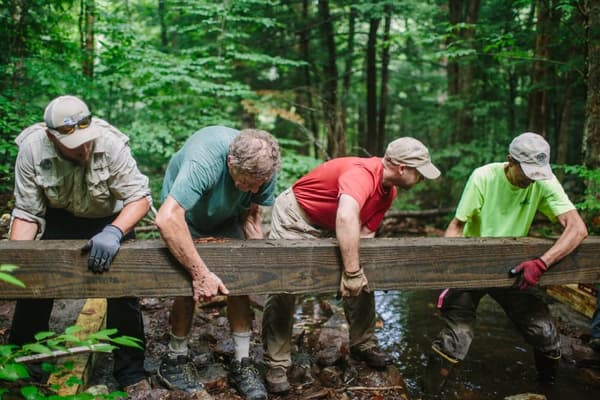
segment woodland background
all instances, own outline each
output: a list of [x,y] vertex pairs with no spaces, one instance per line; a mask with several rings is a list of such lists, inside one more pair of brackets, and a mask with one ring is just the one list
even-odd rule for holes
[[385,1],[231,0],[209,1],[185,0],[0,0],[0,211],[7,212],[12,207],[13,167],[17,149],[13,139],[26,127],[42,120],[44,107],[54,97],[65,94],[80,95],[94,112],[130,136],[132,150],[142,171],[150,177],[156,206],[163,174],[170,157],[194,131],[211,124],[267,129],[277,137],[283,150],[283,168],[279,181],[279,191],[325,159],[346,155],[382,155],[387,143],[398,136],[414,136],[427,144],[444,178],[400,195],[394,207],[407,210],[454,207],[472,169],[487,162],[505,160],[510,139],[527,130],[543,134],[552,145],[552,159],[557,174],[584,215],[591,231],[600,229],[600,0],[405,0]]

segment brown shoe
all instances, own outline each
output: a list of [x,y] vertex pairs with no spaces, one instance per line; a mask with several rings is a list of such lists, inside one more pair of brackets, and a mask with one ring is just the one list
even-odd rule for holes
[[378,369],[383,369],[388,365],[392,363],[392,359],[387,353],[383,352],[376,346],[371,346],[371,347],[360,349],[362,348],[352,347],[350,353],[353,358],[357,360],[366,362],[370,367]]
[[272,393],[287,393],[290,389],[290,385],[287,376],[287,371],[285,367],[281,366],[276,366],[274,367],[269,367],[266,372],[265,379],[268,391]]

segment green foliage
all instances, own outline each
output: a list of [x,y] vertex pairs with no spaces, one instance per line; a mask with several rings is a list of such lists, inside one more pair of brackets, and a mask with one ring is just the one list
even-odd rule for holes
[[[119,399],[126,394],[117,391],[107,395],[94,395],[83,393],[70,396],[62,396],[43,393],[39,388],[28,383],[27,380],[30,376],[24,361],[20,358],[38,354],[46,354],[50,355],[55,351],[68,351],[72,348],[84,346],[95,352],[110,352],[115,349],[117,345],[134,347],[142,349],[140,339],[127,336],[113,336],[117,333],[117,329],[106,329],[88,335],[82,338],[75,336],[82,329],[77,326],[66,327],[64,334],[57,334],[53,332],[38,332],[35,336],[35,342],[21,346],[13,345],[0,345],[0,399],[10,391],[1,382],[10,382],[17,385],[20,393],[26,400],[52,400],[61,399],[84,400],[107,399]],[[61,375],[68,375],[75,365],[71,361],[59,364],[42,363],[42,369],[46,372]],[[0,265],[0,280],[17,286],[24,287],[23,283],[9,274],[19,267],[12,265]],[[71,375],[67,380],[66,385],[82,384],[81,379]],[[51,386],[51,391],[58,391],[61,387]]]
[[570,196],[574,199],[575,205],[580,211],[590,231],[596,234],[600,233],[600,226],[597,221],[600,217],[600,170],[596,168],[589,168],[583,165],[554,165],[554,170],[559,172],[561,171],[568,175],[564,179],[565,183],[562,185],[566,186]]
[[320,164],[322,161],[309,156],[304,156],[293,150],[302,144],[298,141],[290,139],[280,139],[279,143],[282,155],[282,169],[278,175],[277,186],[277,193],[280,193],[290,187],[298,179]]
[[16,265],[4,264],[0,266],[0,281],[3,281],[16,286],[24,288],[26,286],[25,285],[22,281],[17,278],[13,277],[10,273],[19,268]]

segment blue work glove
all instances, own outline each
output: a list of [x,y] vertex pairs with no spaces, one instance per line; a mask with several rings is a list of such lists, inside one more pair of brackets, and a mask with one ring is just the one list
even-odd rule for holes
[[513,276],[519,275],[513,287],[518,287],[522,290],[537,285],[539,279],[544,272],[548,270],[548,267],[544,261],[540,258],[535,259],[522,262],[510,270],[510,275]]
[[115,225],[109,224],[99,233],[94,236],[86,243],[82,249],[82,252],[86,252],[91,250],[88,260],[88,269],[95,273],[100,273],[108,271],[113,259],[119,250],[120,246],[120,242],[124,235],[120,228]]

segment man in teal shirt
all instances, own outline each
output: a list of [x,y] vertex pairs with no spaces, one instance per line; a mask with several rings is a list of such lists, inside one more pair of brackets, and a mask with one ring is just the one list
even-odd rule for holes
[[[168,354],[164,357],[158,371],[159,378],[170,388],[195,392],[203,390],[195,367],[188,357],[187,339],[191,329],[195,302],[208,300],[220,293],[228,295],[228,290],[218,276],[211,272],[194,246],[193,238],[212,236],[246,239],[263,239],[259,206],[272,206],[275,192],[276,172],[280,166],[279,148],[274,138],[267,132],[249,129],[240,131],[221,126],[212,126],[200,130],[190,137],[181,150],[173,156],[167,168],[163,183],[162,203],[155,220],[162,236],[171,252],[192,277],[193,297],[179,297],[175,299],[170,317],[171,335]],[[252,317],[248,296],[228,296],[228,317],[235,346],[235,356],[230,369],[230,382],[247,400],[262,400],[268,398],[263,383],[249,356]]]
[[433,343],[425,377],[425,390],[430,394],[438,392],[444,384],[451,368],[466,357],[474,335],[473,327],[479,302],[485,295],[489,295],[500,304],[529,344],[533,346],[538,378],[542,383],[553,383],[561,355],[559,336],[547,306],[539,296],[535,287],[540,277],[547,269],[574,250],[587,237],[587,230],[580,216],[551,170],[549,162],[550,147],[543,137],[534,133],[522,133],[510,143],[507,163],[492,163],[476,169],[469,178],[453,219],[446,230],[445,237],[520,237],[527,236],[536,212],[540,211],[552,221],[558,220],[564,230],[556,242],[540,257],[522,262],[509,272],[518,278],[513,288],[448,289],[441,293],[438,303],[445,325]]

